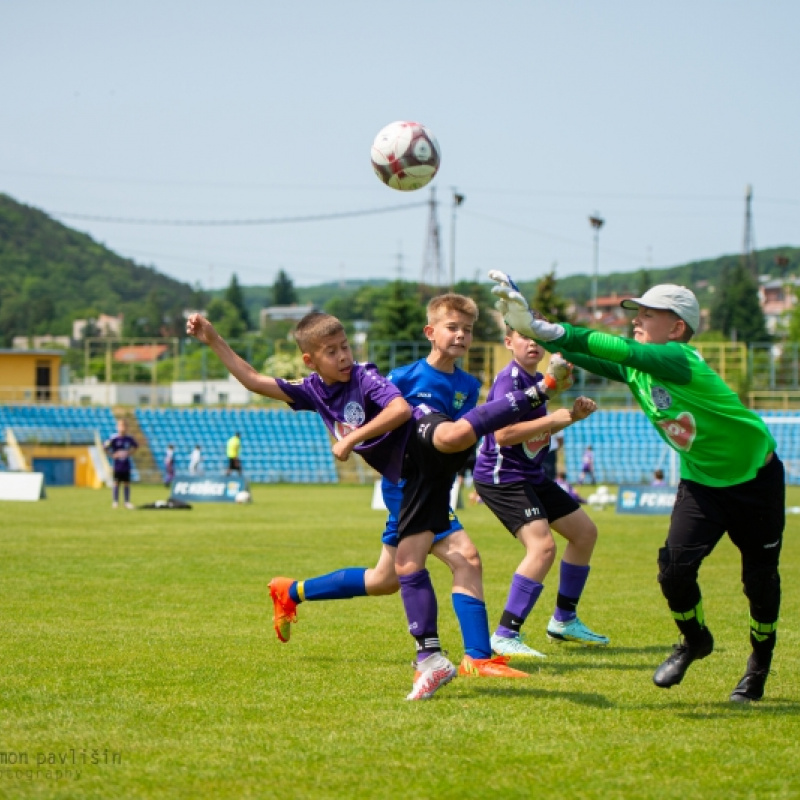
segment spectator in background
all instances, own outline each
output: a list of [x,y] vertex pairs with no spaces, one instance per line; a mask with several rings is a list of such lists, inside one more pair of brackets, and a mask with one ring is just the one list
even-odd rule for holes
[[229,475],[235,471],[241,476],[242,470],[240,459],[241,445],[241,435],[237,431],[227,442],[227,446],[228,468],[225,475]]
[[567,481],[567,473],[563,471],[559,471],[555,480],[556,484],[562,488],[571,498],[580,504],[584,504],[588,501],[578,494],[578,493],[572,485]]
[[113,497],[112,508],[117,508],[119,501],[119,487],[123,485],[125,507],[132,510],[134,505],[130,502],[131,454],[138,448],[138,444],[134,438],[127,434],[127,422],[121,418],[117,422],[117,434],[109,438],[104,444],[104,449],[111,455],[113,462]]
[[199,475],[203,473],[202,458],[201,448],[199,444],[197,444],[191,454],[189,464],[189,475]]
[[556,481],[557,473],[558,450],[563,447],[564,439],[563,434],[557,433],[551,436],[549,446],[549,450],[542,464],[543,470],[546,477],[551,480]]
[[166,487],[170,487],[175,475],[175,454],[174,445],[170,444],[167,447],[164,462],[165,476],[164,483]]
[[592,445],[588,443],[582,456],[581,475],[579,482],[582,485],[586,483],[595,484],[594,463],[594,455]]
[[664,471],[661,469],[655,469],[653,475],[652,486],[666,486]]

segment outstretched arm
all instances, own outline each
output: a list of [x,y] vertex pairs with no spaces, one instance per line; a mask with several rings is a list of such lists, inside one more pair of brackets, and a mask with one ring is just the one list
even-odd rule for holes
[[288,403],[293,402],[280,388],[277,382],[274,378],[262,375],[243,359],[235,353],[207,319],[200,314],[194,313],[188,318],[186,329],[188,335],[209,346],[233,376],[248,390],[261,395]]
[[587,417],[597,409],[596,402],[587,397],[580,396],[574,401],[572,409],[564,408],[559,409],[538,419],[515,423],[495,432],[495,439],[500,446],[510,446],[527,441],[539,434],[549,431],[551,435],[560,432],[574,423]]

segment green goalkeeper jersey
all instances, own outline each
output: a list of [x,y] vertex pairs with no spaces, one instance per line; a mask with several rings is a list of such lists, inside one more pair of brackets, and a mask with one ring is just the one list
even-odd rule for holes
[[728,486],[751,480],[777,444],[761,418],[742,404],[738,397],[708,365],[694,347],[685,343],[647,344],[570,325],[563,325],[566,334],[554,341],[541,343],[548,351],[560,353],[573,363],[591,372],[628,385],[647,416],[665,442],[680,454],[681,477],[712,487]]

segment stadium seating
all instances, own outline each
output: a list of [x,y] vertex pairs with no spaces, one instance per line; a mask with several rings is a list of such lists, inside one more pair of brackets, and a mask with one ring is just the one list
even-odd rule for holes
[[[581,476],[581,459],[587,444],[591,444],[594,453],[595,479],[598,484],[651,483],[654,469],[661,468],[669,478],[671,468],[678,472],[677,454],[666,445],[639,409],[609,411],[599,410],[585,420],[564,430],[564,448],[568,479],[574,483]],[[786,466],[787,484],[800,484],[800,412],[766,411],[760,412],[777,442],[777,451]]]
[[[235,431],[241,432],[244,475],[250,482],[335,483],[338,479],[327,430],[317,414],[277,409],[136,409],[136,418],[161,471],[167,444],[175,445],[177,472],[186,471],[192,448],[201,445],[205,473],[218,473],[227,469],[226,442]],[[594,446],[596,483],[650,483],[654,469],[662,468],[668,477],[677,467],[677,458],[638,409],[600,411],[564,431],[564,451],[568,478],[574,482],[579,479],[582,455],[587,444]],[[60,442],[65,444],[92,443],[95,429],[104,440],[117,430],[112,408],[44,405],[0,405],[0,441],[4,442],[6,428],[11,427],[20,442]],[[786,466],[787,484],[800,485],[800,411],[766,411],[760,412],[778,444],[777,451]],[[134,458],[133,480],[139,480]]]
[[[6,428],[11,428],[19,443],[66,444],[94,444],[94,431],[98,432],[102,441],[116,433],[116,420],[110,407],[96,407],[45,405],[0,405],[0,440],[5,444]],[[131,479],[138,482],[139,477],[134,458]]]
[[137,420],[148,440],[154,457],[162,471],[167,445],[174,444],[176,456],[176,471],[187,471],[190,454],[195,445],[200,445],[203,456],[203,466],[206,473],[218,473],[227,469],[226,442],[236,431],[240,432],[242,439],[242,461],[245,478],[254,483],[286,482],[291,483],[335,483],[338,479],[335,461],[331,452],[330,438],[320,417],[313,413],[297,413],[284,409],[141,409],[136,412]]

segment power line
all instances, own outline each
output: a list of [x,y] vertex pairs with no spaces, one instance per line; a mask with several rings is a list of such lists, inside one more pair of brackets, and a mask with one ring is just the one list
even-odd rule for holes
[[314,222],[381,214],[418,208],[428,205],[428,201],[370,209],[293,217],[261,218],[221,220],[194,220],[116,217],[92,215],[70,212],[47,212],[52,216],[86,221],[105,222],[120,224],[166,226],[209,227],[257,226]]

